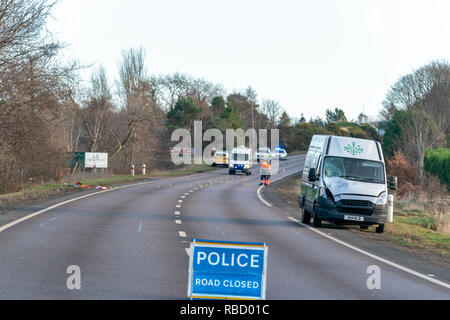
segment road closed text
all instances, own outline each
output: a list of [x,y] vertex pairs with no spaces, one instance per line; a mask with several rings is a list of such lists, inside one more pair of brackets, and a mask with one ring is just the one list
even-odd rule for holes
[[225,279],[216,279],[200,278],[196,278],[195,281],[195,285],[197,286],[208,287],[219,287],[230,288],[255,289],[259,289],[260,283],[256,281],[235,280]]

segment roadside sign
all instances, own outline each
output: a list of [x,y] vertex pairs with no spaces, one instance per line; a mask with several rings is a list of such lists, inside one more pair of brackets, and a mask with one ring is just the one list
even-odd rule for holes
[[85,168],[92,168],[107,169],[108,167],[108,153],[92,153],[86,152],[85,155],[85,165],[84,163]]
[[266,296],[267,261],[268,247],[267,243],[234,242],[192,239],[190,247],[190,255],[188,289],[188,298],[193,299],[236,299],[265,300]]

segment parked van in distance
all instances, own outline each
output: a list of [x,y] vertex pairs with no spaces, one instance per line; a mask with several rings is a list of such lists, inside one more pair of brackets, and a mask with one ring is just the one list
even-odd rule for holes
[[[388,196],[388,185],[386,175],[384,159],[380,143],[375,141],[347,137],[327,136],[313,136],[307,155],[303,172],[299,200],[299,205],[302,210],[302,222],[308,224],[313,220],[314,227],[320,227],[323,220],[334,223],[352,225],[360,225],[363,230],[372,225],[378,225],[375,232],[380,233],[384,232],[385,223],[392,222],[392,208],[389,207],[388,202],[392,204],[392,196]],[[396,183],[391,183],[389,189],[397,189]]]
[[236,172],[241,172],[247,175],[251,175],[251,171],[253,160],[252,154],[253,154],[252,150],[243,146],[232,149],[231,155],[229,159],[229,174],[232,175],[236,174]]

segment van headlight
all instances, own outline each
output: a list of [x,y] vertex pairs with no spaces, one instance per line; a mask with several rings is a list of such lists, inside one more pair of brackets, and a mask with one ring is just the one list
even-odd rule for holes
[[388,194],[384,193],[380,195],[377,200],[376,205],[379,206],[383,206],[387,204],[387,195]]
[[320,196],[326,199],[328,199],[334,202],[334,197],[330,190],[326,187],[321,187],[319,191]]

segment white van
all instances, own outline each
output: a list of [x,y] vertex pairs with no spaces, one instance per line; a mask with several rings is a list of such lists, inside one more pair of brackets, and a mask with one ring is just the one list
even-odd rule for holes
[[[375,232],[380,233],[384,232],[384,224],[392,221],[392,205],[388,206],[388,198],[392,201],[392,196],[388,196],[388,185],[386,176],[384,159],[380,143],[375,141],[347,137],[323,136],[313,136],[307,155],[303,172],[299,200],[299,205],[302,210],[302,223],[309,223],[313,219],[314,226],[320,227],[323,220],[340,224],[360,225],[363,230],[372,225],[378,225]],[[397,190],[396,179],[395,177],[389,185],[390,189]]]
[[229,174],[232,175],[236,174],[236,172],[242,172],[247,175],[251,175],[251,170],[253,161],[252,154],[252,150],[243,146],[232,149],[231,155],[229,159]]

